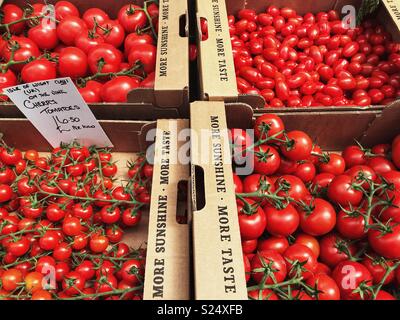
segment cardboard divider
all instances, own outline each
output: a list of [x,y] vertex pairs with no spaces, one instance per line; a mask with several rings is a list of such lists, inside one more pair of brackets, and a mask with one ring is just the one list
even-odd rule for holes
[[236,79],[233,61],[232,47],[230,41],[227,14],[225,4],[225,0],[197,0],[197,18],[199,26],[202,17],[207,20],[208,26],[208,39],[199,42],[200,56],[200,69],[202,81],[202,92],[204,97],[210,100],[223,100],[228,101],[237,98],[237,90]]
[[[175,95],[188,85],[189,81],[189,51],[182,49],[187,48],[188,38],[180,36],[180,17],[187,14],[187,0],[160,0],[159,5],[160,10],[159,23],[159,29],[156,72],[155,90],[156,94],[156,103],[161,106],[165,100],[163,95],[167,93]],[[158,93],[164,93],[159,98]]]
[[[238,300],[247,299],[247,294],[239,228],[237,209],[233,183],[233,176],[230,156],[224,158],[225,154],[230,152],[228,138],[224,102],[195,102],[191,104],[191,126],[192,130],[191,143],[192,165],[193,225],[192,229],[193,235],[194,270],[195,284],[195,298],[201,300],[205,299],[218,300]],[[200,208],[196,196],[196,186],[200,184],[204,185],[205,202],[204,207]],[[204,180],[199,182],[200,177],[195,175],[200,167],[203,171],[202,176]]]
[[[332,9],[338,10],[341,13],[343,6],[350,5],[356,8],[360,8],[361,0],[326,0],[322,1],[308,0],[299,1],[297,0],[271,0],[267,1],[251,0],[197,0],[197,20],[201,17],[206,17],[208,21],[208,40],[204,41],[199,40],[200,54],[199,69],[200,67],[200,89],[203,100],[222,100],[229,104],[235,102],[239,102],[247,104],[253,108],[256,114],[261,114],[267,112],[293,113],[312,112],[334,112],[338,111],[345,112],[352,112],[356,110],[363,112],[370,109],[382,111],[385,106],[371,106],[370,108],[353,106],[335,107],[295,108],[264,108],[265,102],[262,96],[256,95],[238,94],[236,84],[236,77],[229,77],[229,86],[225,83],[219,82],[218,65],[218,58],[215,44],[217,40],[222,43],[226,53],[232,52],[232,48],[230,38],[228,20],[221,16],[219,29],[223,32],[216,33],[214,19],[217,13],[225,13],[229,15],[236,15],[239,10],[247,8],[255,10],[257,12],[263,12],[268,6],[273,5],[280,7],[289,7],[295,9],[297,13],[303,15],[308,12],[316,13],[320,11],[328,11]],[[376,17],[388,30],[392,35],[394,40],[400,41],[400,23],[399,10],[400,4],[395,0],[384,0],[376,15]],[[227,63],[227,69],[231,72],[235,72],[234,67],[233,56],[224,58]],[[200,26],[198,26],[199,39],[201,37]],[[235,89],[233,86],[232,82],[235,82]]]
[[177,201],[178,185],[180,181],[189,181],[189,165],[182,165],[179,161],[175,161],[179,151],[185,142],[178,139],[178,134],[184,129],[188,129],[188,120],[158,120],[157,125],[157,131],[155,149],[155,157],[153,173],[153,180],[149,218],[149,233],[147,245],[145,288],[144,299],[149,300],[188,300],[190,296],[189,231],[189,224],[179,224],[176,217],[177,211]]
[[[189,37],[181,37],[179,33],[180,17],[187,14],[188,7],[187,0],[159,0],[160,7],[159,32],[157,51],[155,88],[138,88],[131,91],[128,95],[128,103],[98,103],[89,105],[98,119],[131,120],[129,119],[148,120],[167,118],[189,117]],[[121,7],[127,4],[133,4],[143,5],[144,0],[120,0],[116,1],[100,0],[69,0],[80,9],[81,15],[89,8],[97,7],[107,12],[111,19],[115,19]],[[0,117],[23,117],[22,113],[11,103],[0,103]],[[27,0],[7,0],[0,1],[0,5],[11,3],[24,8],[27,4]],[[56,4],[56,0],[33,0],[28,3],[41,3]]]

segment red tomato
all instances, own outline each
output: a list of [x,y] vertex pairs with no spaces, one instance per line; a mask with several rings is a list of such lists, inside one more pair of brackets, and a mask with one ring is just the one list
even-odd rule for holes
[[116,48],[119,48],[124,42],[125,36],[125,32],[123,26],[116,20],[108,20],[103,23],[99,25],[101,26],[97,29],[97,33],[101,35],[105,42],[112,45]]
[[249,300],[279,300],[279,298],[272,290],[266,289],[262,289],[264,290],[253,290],[248,292],[248,296]]
[[2,184],[0,186],[0,203],[4,203],[9,201],[12,197],[13,192],[10,186]]
[[330,200],[344,207],[352,205],[353,207],[359,205],[363,197],[363,195],[361,191],[354,189],[353,182],[351,177],[347,175],[339,175],[334,178],[330,184],[328,188],[328,196]]
[[278,192],[278,196],[285,197],[289,197],[296,201],[303,201],[307,199],[310,195],[307,189],[302,181],[298,177],[291,175],[283,175],[276,180],[275,184],[275,188],[282,190]]
[[266,226],[266,230],[272,235],[278,237],[287,237],[294,233],[297,229],[299,225],[299,214],[293,206],[289,204],[285,208],[281,209],[276,208],[271,206],[267,206],[263,208],[266,218],[267,223]]
[[56,29],[50,27],[42,24],[40,24],[28,30],[28,38],[36,43],[37,46],[42,50],[52,50],[57,47],[58,43],[59,45],[59,40]]
[[259,239],[258,242],[257,249],[258,251],[271,250],[275,251],[281,254],[289,247],[289,243],[287,239],[283,237],[270,237],[266,239]]
[[251,262],[251,276],[254,281],[259,284],[263,283],[266,284],[270,284],[279,283],[285,280],[287,273],[287,267],[284,259],[281,254],[271,250],[259,251],[252,259]]
[[60,40],[67,46],[71,46],[75,44],[75,40],[81,33],[86,31],[87,27],[84,21],[78,17],[74,16],[69,16],[64,18],[64,19],[60,21],[57,27],[57,35]]
[[332,153],[333,154],[326,155],[322,158],[319,159],[319,164],[318,166],[320,173],[330,173],[336,176],[344,173],[346,164],[344,158],[339,155]]
[[305,133],[301,131],[290,131],[287,135],[288,139],[289,139],[288,143],[282,144],[281,149],[282,154],[288,159],[298,161],[302,160],[306,160],[311,154],[312,148],[312,141],[310,137]]
[[265,114],[255,119],[254,130],[255,137],[259,140],[263,140],[267,138],[275,137],[278,138],[282,138],[285,127],[283,121],[277,116],[273,114]]
[[26,83],[53,79],[57,77],[57,72],[55,63],[49,61],[45,59],[39,59],[33,61],[29,63],[24,66],[21,72],[21,77],[22,81]]
[[271,175],[275,173],[278,169],[280,165],[280,157],[278,151],[273,147],[269,145],[261,145],[254,148],[254,172],[265,175]]
[[157,49],[154,45],[145,43],[147,44],[138,44],[133,47],[130,51],[128,58],[129,63],[132,68],[136,63],[140,62],[142,66],[143,64],[144,71],[148,74],[155,71],[155,67],[156,59]]
[[131,259],[129,260],[124,262],[121,268],[121,275],[123,280],[128,283],[132,285],[136,285],[142,282],[143,280],[144,272],[141,261],[135,259]]
[[143,9],[138,6],[133,4],[129,4],[122,7],[118,14],[118,18],[119,22],[124,28],[127,33],[132,33],[136,32],[140,29],[144,28],[148,22],[146,15]]
[[350,255],[354,255],[356,253],[356,249],[355,245],[351,244],[347,241],[343,240],[341,237],[334,233],[324,236],[320,241],[320,260],[327,265],[332,268],[336,266],[340,262],[349,259]]
[[334,279],[327,275],[322,273],[320,273],[310,277],[306,282],[308,285],[318,290],[317,299],[320,300],[340,300],[340,290]]
[[[394,265],[393,261],[382,259],[379,257],[375,255],[371,255],[369,256],[365,256],[363,260],[362,259],[362,264],[369,270],[373,278],[373,284],[380,284],[384,277],[388,268],[393,266]],[[395,273],[396,272],[392,271],[387,276],[384,282],[382,283],[385,285],[389,284],[393,282],[395,277]]]
[[112,45],[107,43],[105,43],[97,46],[90,50],[88,54],[88,63],[90,71],[94,74],[99,71],[103,73],[119,72],[122,60],[122,53]]
[[[369,293],[365,292],[365,287],[372,285],[372,277],[370,273],[366,267],[359,263],[348,260],[346,260],[339,263],[333,271],[332,276],[339,288],[341,293],[341,298],[348,300],[360,300],[363,296],[368,297]],[[363,295],[356,291],[357,289],[361,289],[364,287]]]
[[126,102],[128,98],[128,93],[132,90],[138,87],[140,82],[137,78],[125,76],[118,76],[104,84],[101,89],[101,97],[104,102]]
[[101,90],[103,85],[99,82],[92,80],[87,82],[85,86],[81,88],[78,88],[78,90],[85,101],[85,102],[90,103],[98,103],[102,102],[101,94]]
[[314,256],[318,258],[320,253],[320,246],[318,240],[314,237],[304,233],[301,233],[297,235],[294,243],[303,245],[307,247],[313,251]]
[[85,287],[86,280],[85,279],[80,273],[76,271],[73,271],[68,273],[65,277],[62,282],[62,287],[65,293],[71,296],[80,294],[80,293]]
[[89,29],[93,29],[96,22],[99,26],[100,25],[106,21],[110,19],[109,18],[108,14],[104,11],[98,8],[89,8],[89,9],[85,11],[82,17],[86,24]]
[[309,162],[301,162],[297,167],[296,171],[293,174],[299,178],[305,183],[308,183],[312,181],[315,177],[316,173],[316,169],[313,163]]
[[[3,6],[2,7],[2,17],[1,22],[4,24],[12,23],[16,21],[20,20],[23,18],[24,14],[23,10],[18,6],[13,4],[7,4]],[[24,31],[25,27],[25,22],[24,21],[14,24],[12,24],[9,28],[10,32],[14,34],[20,34]]]
[[104,43],[105,41],[103,37],[90,31],[85,30],[81,33],[75,38],[75,46],[80,49],[86,54],[87,54],[93,49],[99,45]]
[[75,78],[84,77],[87,73],[88,59],[86,55],[81,49],[74,47],[68,47],[63,49],[59,56],[58,71],[60,76],[67,77]]
[[385,225],[385,230],[380,230],[370,229],[368,232],[368,241],[374,251],[380,255],[386,258],[391,259],[400,259],[400,225],[390,222],[386,227]]
[[[307,247],[303,245],[299,244],[294,244],[288,247],[282,256],[285,258],[289,277],[294,277],[298,273],[302,275],[304,279],[309,279],[315,271],[317,267],[317,259],[314,255],[313,251]],[[301,270],[299,264],[301,264]]]
[[242,240],[249,240],[258,239],[263,233],[265,229],[266,225],[266,219],[264,211],[256,205],[254,201],[250,199],[245,199],[248,205],[239,200],[237,201],[238,205],[239,222],[240,232]]
[[328,233],[335,227],[336,223],[336,214],[335,210],[332,205],[328,202],[320,198],[316,198],[311,201],[309,205],[305,205],[300,207],[301,208],[299,212],[300,216],[300,225],[302,230],[306,233],[313,236],[319,236],[324,235]]
[[[366,236],[367,231],[365,227],[365,219],[363,215],[356,211],[352,212],[346,212],[342,209],[337,216],[337,223],[336,227],[338,232],[346,239],[350,239],[352,240],[356,239],[360,239]],[[372,218],[369,222],[372,223]]]
[[148,34],[143,34],[131,33],[126,36],[124,43],[125,54],[127,58],[132,48],[139,44],[154,44],[154,39]]
[[59,1],[55,4],[55,8],[56,18],[58,20],[62,20],[68,16],[72,16],[79,17],[79,11],[75,5],[68,1]]

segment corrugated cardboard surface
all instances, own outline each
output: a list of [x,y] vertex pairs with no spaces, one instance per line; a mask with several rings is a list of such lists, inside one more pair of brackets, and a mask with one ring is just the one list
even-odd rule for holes
[[[186,14],[187,8],[187,0],[161,0],[159,5],[168,4],[168,19],[164,20],[161,19],[161,7],[160,12],[159,28],[161,32],[162,27],[168,27],[168,74],[164,77],[160,77],[156,73],[155,89],[141,88],[132,90],[128,96],[128,103],[104,103],[90,105],[98,119],[107,119],[127,120],[131,119],[150,120],[166,118],[189,117],[189,83],[188,76],[189,72],[188,51],[188,37],[180,37],[179,32],[179,17]],[[102,9],[108,13],[111,19],[115,19],[121,7],[127,4],[135,3],[141,5],[143,4],[143,0],[120,0],[116,1],[102,0],[71,0],[71,2],[77,6],[81,13],[90,8],[97,7]],[[7,110],[3,108],[3,104],[0,103],[0,117],[24,117],[13,104],[5,104],[9,109]],[[53,4],[57,2],[56,0],[34,0],[30,1],[22,0],[5,0],[7,1],[0,1],[0,5],[4,2],[4,4],[12,3],[24,8],[27,3],[44,3]],[[161,56],[159,51],[161,36],[158,40],[157,65],[157,71],[159,71],[160,60]]]
[[[230,156],[221,166],[214,158],[217,154],[215,150],[221,148],[222,154],[229,149],[224,102],[196,102],[191,104],[191,121],[192,135],[191,139],[192,165],[192,180],[201,179],[195,175],[196,168],[201,168],[204,172],[204,184],[205,204],[204,208],[197,208],[196,191],[193,195],[193,241],[195,284],[195,299],[228,300],[236,300],[247,299],[247,294],[239,228],[237,209],[233,183],[232,167],[230,161]],[[200,139],[200,135],[204,129],[210,133],[212,126],[214,130],[212,136],[201,136],[208,139]],[[191,182],[196,185],[198,181]],[[218,183],[217,180],[217,169],[218,171]]]
[[179,181],[189,181],[189,166],[174,162],[180,148],[185,142],[178,140],[178,135],[181,130],[188,128],[188,120],[158,120],[157,125],[157,132],[155,150],[155,160],[153,172],[153,184],[151,196],[151,204],[149,218],[149,235],[147,245],[145,288],[144,299],[151,300],[155,299],[172,300],[189,300],[190,294],[189,232],[189,224],[178,224],[176,217],[177,213],[178,185]]

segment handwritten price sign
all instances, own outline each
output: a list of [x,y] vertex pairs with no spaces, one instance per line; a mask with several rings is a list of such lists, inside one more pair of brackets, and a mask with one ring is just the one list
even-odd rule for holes
[[101,127],[88,106],[81,96],[70,78],[61,78],[52,80],[23,84],[3,90],[8,96],[40,132],[53,147],[58,147],[62,143],[69,143],[75,140],[81,144],[87,146],[95,145],[99,147],[113,147],[112,143],[107,136]]

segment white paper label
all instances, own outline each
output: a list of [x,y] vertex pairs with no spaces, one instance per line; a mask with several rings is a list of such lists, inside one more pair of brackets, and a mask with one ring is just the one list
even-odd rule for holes
[[40,132],[53,147],[58,147],[62,143],[68,143],[76,141],[85,146],[109,147],[113,146],[111,142],[70,78],[61,78],[24,84],[4,89],[4,91],[15,104]]

